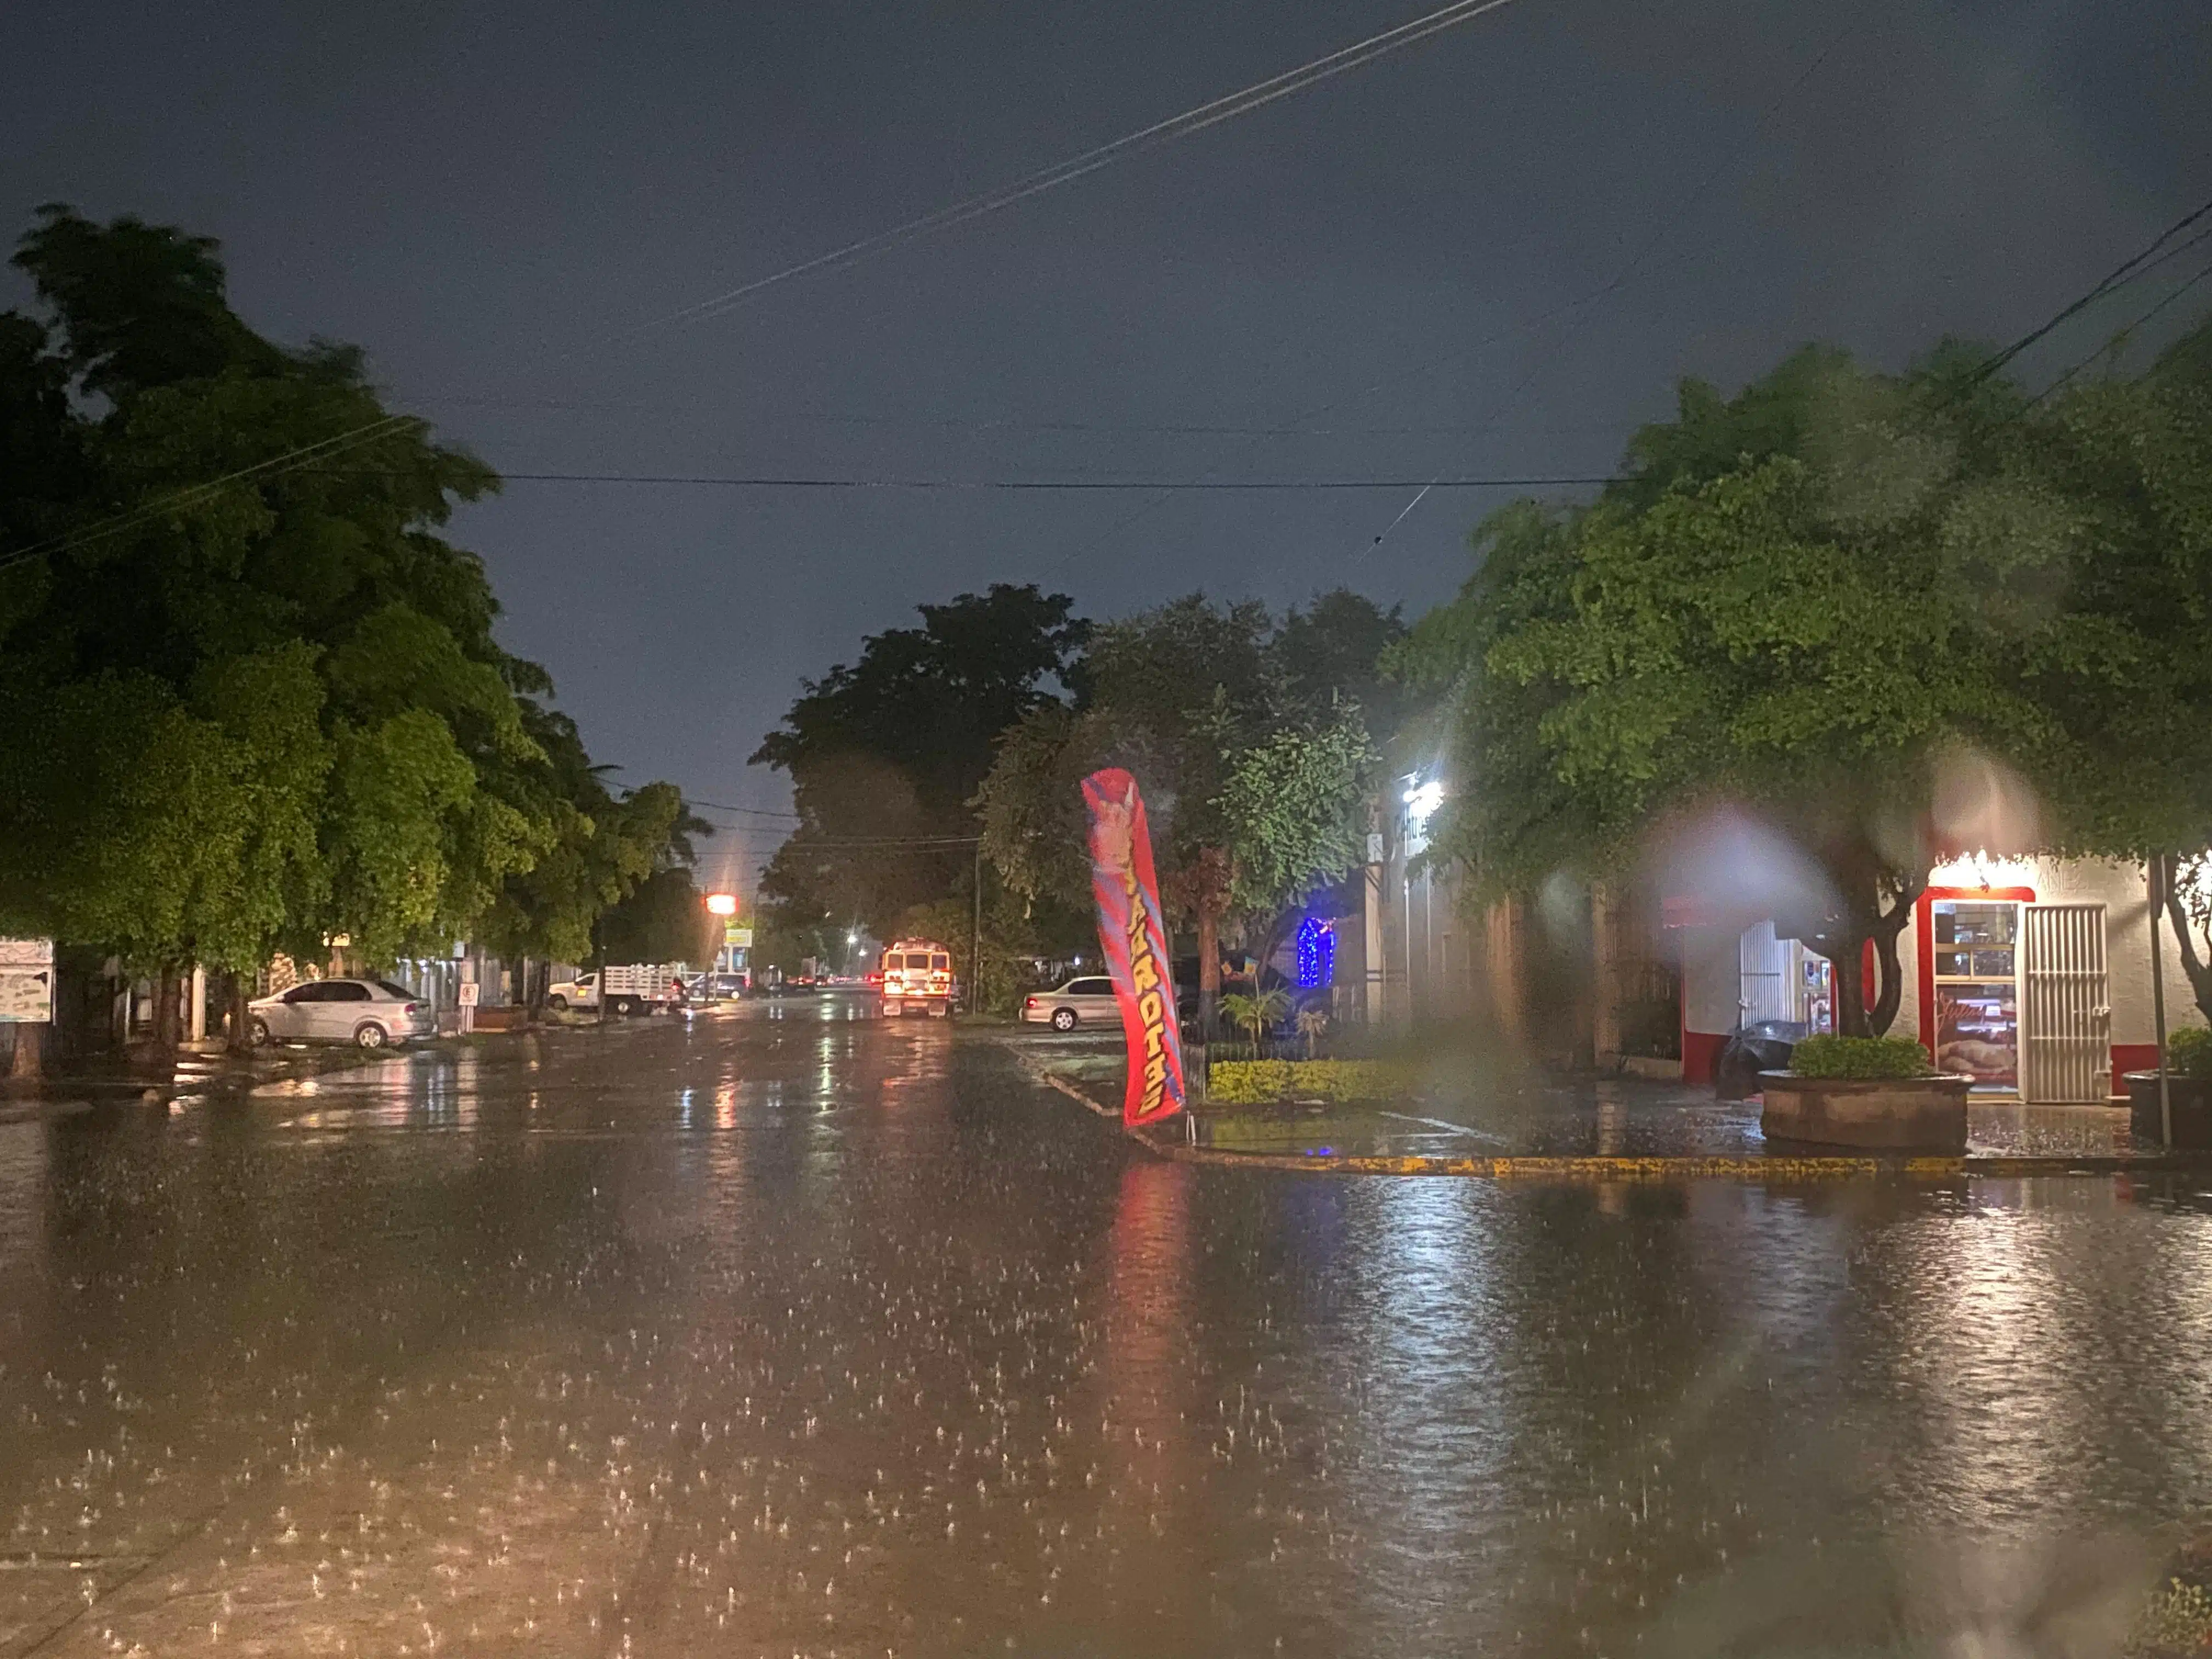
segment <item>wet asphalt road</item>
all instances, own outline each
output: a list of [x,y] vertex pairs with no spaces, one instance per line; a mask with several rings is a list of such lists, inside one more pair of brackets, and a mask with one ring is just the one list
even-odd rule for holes
[[234,1099],[78,1111],[0,1124],[0,1654],[1200,1655],[2106,1653],[2172,1537],[2212,1504],[2212,1200],[2112,1180],[1923,1187],[1545,1186],[1259,1174],[1154,1163],[1023,1072],[1021,1038],[866,1019],[832,999],[404,1056]]

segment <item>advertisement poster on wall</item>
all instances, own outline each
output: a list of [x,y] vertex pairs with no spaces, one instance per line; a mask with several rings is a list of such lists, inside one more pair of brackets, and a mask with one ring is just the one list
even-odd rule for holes
[[53,945],[52,939],[0,939],[0,1024],[48,1024],[53,1017]]

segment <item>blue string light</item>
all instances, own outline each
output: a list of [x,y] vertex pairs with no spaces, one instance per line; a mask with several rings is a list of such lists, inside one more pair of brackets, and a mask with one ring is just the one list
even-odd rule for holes
[[1297,981],[1301,989],[1312,989],[1328,985],[1333,981],[1335,941],[1332,925],[1310,915],[1300,920],[1295,942]]

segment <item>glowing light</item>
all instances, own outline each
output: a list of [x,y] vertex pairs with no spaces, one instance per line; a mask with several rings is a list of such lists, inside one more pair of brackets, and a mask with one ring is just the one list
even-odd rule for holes
[[707,896],[705,902],[708,911],[716,916],[733,916],[738,909],[738,900],[734,894],[717,892]]
[[1931,872],[1928,882],[1930,886],[1970,889],[1986,889],[2019,887],[2033,889],[2039,886],[2039,872],[2033,862],[1992,857],[1979,850],[1936,866]]
[[1402,799],[1407,809],[1407,819],[1417,833],[1423,830],[1444,798],[1445,791],[1441,782],[1431,781],[1404,792]]
[[1309,915],[1301,920],[1296,935],[1296,980],[1301,989],[1315,989],[1332,983],[1335,941],[1332,925]]

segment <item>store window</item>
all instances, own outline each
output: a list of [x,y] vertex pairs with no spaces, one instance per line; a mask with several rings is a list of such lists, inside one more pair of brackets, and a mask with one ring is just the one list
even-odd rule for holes
[[1929,907],[1936,1024],[1935,1061],[1939,1070],[1967,1074],[1981,1087],[2018,1087],[2020,1043],[2018,949],[2021,905],[2014,901],[1938,899]]

